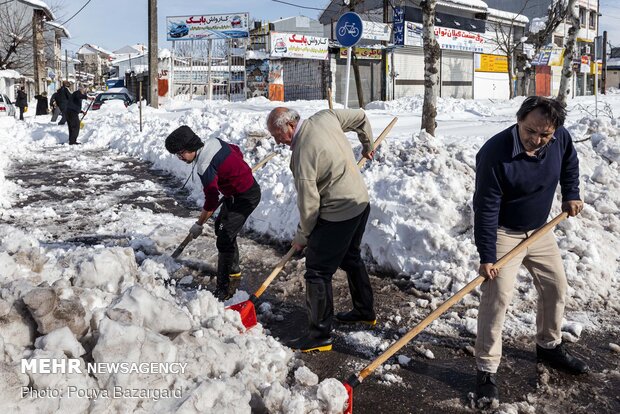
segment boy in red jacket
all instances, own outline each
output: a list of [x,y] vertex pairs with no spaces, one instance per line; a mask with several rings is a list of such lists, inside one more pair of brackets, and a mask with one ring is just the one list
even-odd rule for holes
[[224,201],[215,223],[216,243],[218,254],[217,285],[215,296],[221,300],[230,299],[240,284],[241,277],[238,248],[236,237],[249,216],[257,206],[261,197],[261,190],[252,173],[251,169],[243,159],[243,155],[238,147],[216,138],[209,138],[204,142],[187,126],[180,126],[166,138],[165,145],[167,150],[188,164],[194,163],[203,186],[205,201],[200,217],[190,230],[190,234],[195,238],[202,234],[204,221],[217,209],[219,193],[223,193]]

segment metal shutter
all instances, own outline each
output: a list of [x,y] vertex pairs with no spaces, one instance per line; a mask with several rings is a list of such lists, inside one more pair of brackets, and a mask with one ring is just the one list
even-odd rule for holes
[[423,95],[424,91],[424,59],[423,48],[419,47],[410,47],[406,46],[404,47],[395,49],[394,54],[394,71],[397,75],[394,82],[394,99],[408,96],[419,95]]
[[473,52],[466,52],[447,50],[442,50],[441,65],[441,82],[440,97],[447,97],[471,99],[473,96],[473,75],[474,71]]

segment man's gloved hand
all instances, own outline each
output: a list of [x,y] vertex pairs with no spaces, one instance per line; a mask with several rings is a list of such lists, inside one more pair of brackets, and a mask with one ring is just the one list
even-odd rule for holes
[[195,239],[201,235],[203,231],[203,226],[197,223],[194,223],[190,229],[188,233],[192,235],[193,239]]

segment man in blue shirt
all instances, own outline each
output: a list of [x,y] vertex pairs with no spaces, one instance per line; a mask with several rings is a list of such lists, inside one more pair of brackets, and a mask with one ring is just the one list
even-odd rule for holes
[[561,326],[564,310],[567,283],[559,249],[553,233],[548,233],[500,270],[493,268],[494,263],[537,229],[545,224],[550,212],[558,182],[561,186],[562,210],[568,212],[569,216],[575,216],[584,208],[579,193],[579,162],[569,132],[562,126],[566,115],[565,107],[556,100],[534,96],[526,99],[517,113],[517,124],[499,133],[485,143],[476,156],[476,182],[473,202],[475,242],[480,256],[479,273],[486,278],[481,287],[482,295],[480,300],[476,343],[477,383],[477,398],[499,399],[496,375],[502,352],[502,328],[506,312],[512,297],[515,279],[521,264],[525,265],[531,275],[538,294],[536,347],[538,360],[578,375],[589,371],[586,364],[568,353],[561,342]]

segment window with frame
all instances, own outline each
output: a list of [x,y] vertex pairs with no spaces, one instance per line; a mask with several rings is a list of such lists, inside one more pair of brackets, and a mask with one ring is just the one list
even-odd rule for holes
[[589,16],[589,28],[591,29],[595,29],[596,27],[596,12],[594,11],[590,11]]
[[585,8],[581,7],[579,9],[579,18],[581,28],[586,26],[586,12]]

